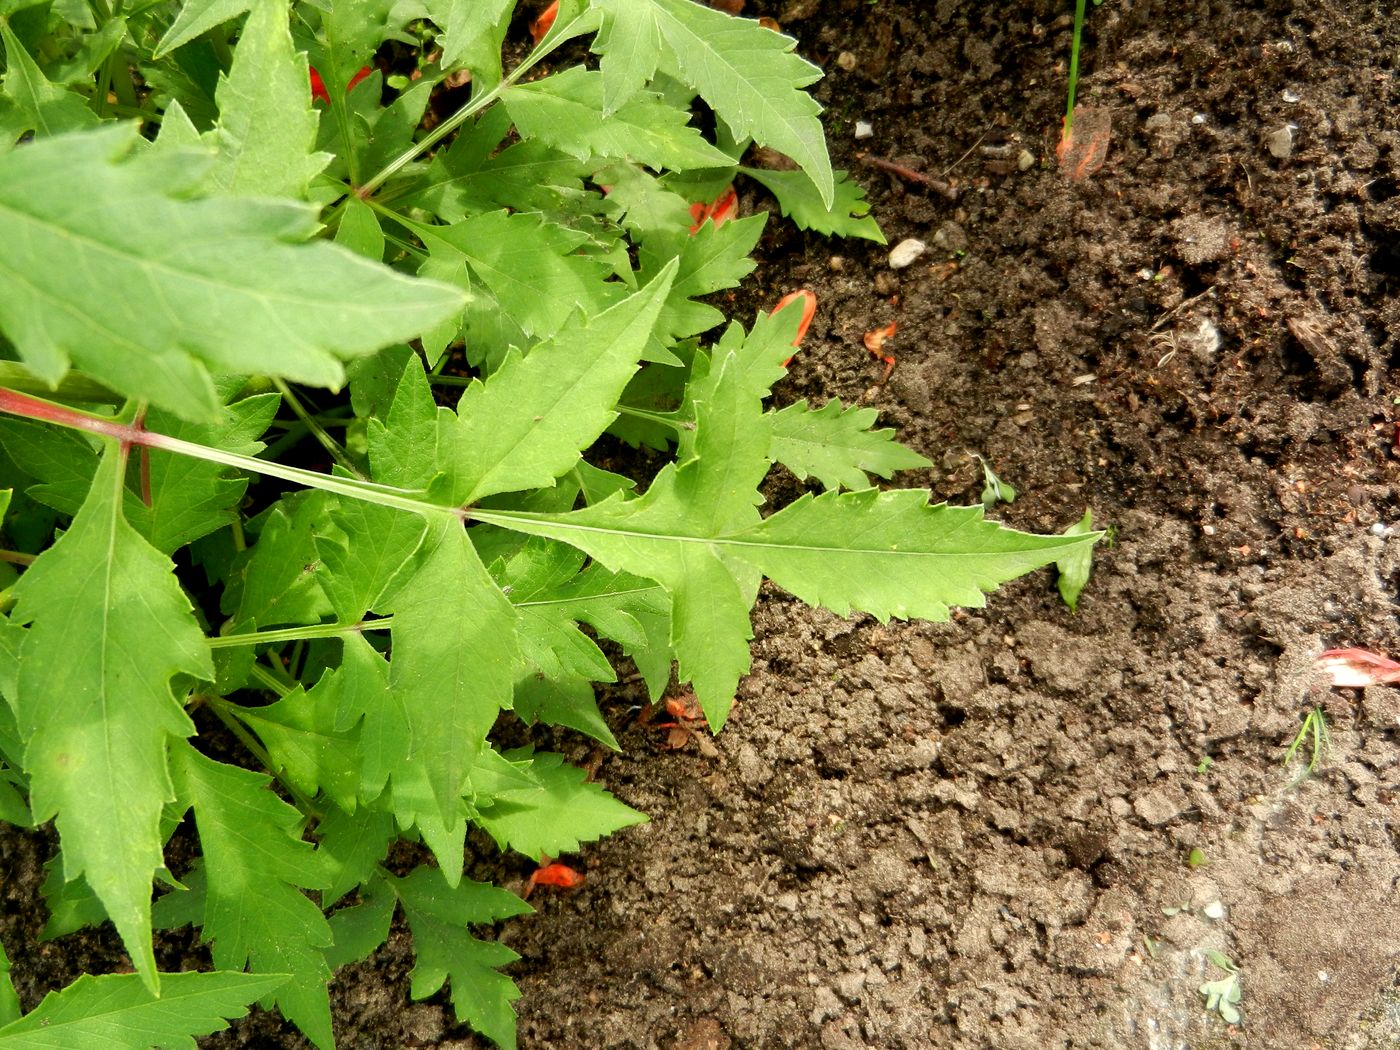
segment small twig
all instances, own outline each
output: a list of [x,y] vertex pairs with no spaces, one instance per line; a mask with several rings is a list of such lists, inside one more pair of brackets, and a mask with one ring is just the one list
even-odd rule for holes
[[1182,310],[1214,292],[1215,285],[1211,285],[1198,294],[1182,301],[1159,318],[1149,331],[1156,331]]
[[903,165],[870,154],[863,154],[859,157],[865,164],[895,175],[906,180],[925,186],[950,200],[957,201],[958,193],[957,188],[948,183]]
[[985,129],[969,149],[955,161],[950,166],[940,173],[940,178],[945,178],[980,145],[988,133]]

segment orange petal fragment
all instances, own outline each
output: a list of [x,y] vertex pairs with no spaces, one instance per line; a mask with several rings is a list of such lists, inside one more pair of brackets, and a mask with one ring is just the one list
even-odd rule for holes
[[[772,316],[778,314],[799,298],[803,300],[803,309],[797,332],[792,344],[794,348],[799,347],[807,332],[816,310],[817,300],[814,293],[806,289],[801,289],[789,293],[780,300],[772,312]],[[794,355],[789,357],[782,363],[785,369],[793,359]]]
[[882,356],[883,347],[886,341],[894,335],[897,329],[897,322],[892,322],[885,326],[874,329],[864,334],[863,341],[867,350],[878,357]]
[[585,876],[566,865],[558,862],[553,862],[537,869],[529,878],[530,885],[545,885],[565,889],[573,889],[584,884]]
[[528,27],[535,45],[539,43],[552,27],[557,16],[559,5],[557,0],[553,0]]
[[1329,675],[1333,688],[1362,688],[1373,685],[1400,682],[1400,663],[1374,652],[1355,648],[1327,650],[1316,658],[1315,667]]
[[692,223],[689,231],[693,236],[706,221],[710,221],[717,227],[736,217],[738,208],[737,194],[731,184],[710,203],[698,202],[692,204],[690,208]]

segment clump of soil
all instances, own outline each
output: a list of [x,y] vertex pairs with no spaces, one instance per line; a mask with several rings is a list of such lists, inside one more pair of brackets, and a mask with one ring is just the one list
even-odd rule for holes
[[[635,723],[624,690],[610,707],[625,753],[601,761],[597,779],[654,819],[584,852],[587,886],[570,895],[536,895],[539,913],[500,930],[519,953],[520,1046],[719,1049],[731,1047],[938,1048],[1164,1047],[1375,1048],[1400,1046],[1395,961],[1400,696],[1395,690],[1329,691],[1311,669],[1320,650],[1344,644],[1400,653],[1396,403],[1400,398],[1400,135],[1393,129],[1400,21],[1362,0],[1325,5],[1117,2],[1090,12],[1080,97],[1112,126],[1105,166],[1075,182],[1055,164],[1070,21],[1059,5],[790,0],[745,9],[776,17],[829,76],[819,86],[837,163],[864,183],[890,242],[917,236],[931,251],[908,269],[890,270],[885,247],[820,239],[771,223],[756,284],[735,305],[751,314],[797,286],[814,288],[822,307],[778,399],[868,403],[936,468],[899,480],[961,503],[981,498],[980,454],[1021,496],[997,516],[1022,529],[1059,532],[1089,509],[1113,534],[1073,615],[1042,573],[937,626],[838,619],[768,588],[755,615],[754,668],[713,758]],[[339,1045],[477,1047],[442,996],[410,1006],[407,945],[399,935],[368,964],[345,971],[334,986]],[[1314,706],[1329,720],[1332,753],[1310,777],[1282,766],[1282,753]],[[1204,957],[1213,948],[1240,968],[1242,1027],[1205,1012],[1201,984],[1226,976]],[[303,1046],[276,1018],[258,1015],[205,1046]],[[893,375],[862,348],[862,334],[895,319]],[[29,837],[6,870],[33,886],[41,850]],[[525,869],[484,851],[474,876],[509,882]],[[925,173],[953,191],[888,173],[874,157]],[[759,186],[746,186],[744,210],[773,207]],[[800,487],[776,476],[769,495],[780,504]],[[588,747],[563,733],[548,743],[582,757]]]

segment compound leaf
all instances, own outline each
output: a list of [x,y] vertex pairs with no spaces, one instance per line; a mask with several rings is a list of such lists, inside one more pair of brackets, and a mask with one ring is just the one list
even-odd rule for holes
[[755,21],[733,17],[690,0],[597,0],[603,15],[602,29],[593,46],[604,54],[603,76],[608,79],[610,106],[634,94],[658,67],[658,52],[643,49],[658,38],[666,45],[659,51],[661,67],[699,92],[729,128],[735,139],[751,138],[788,155],[811,175],[821,198],[829,207],[834,197],[833,177],[819,118],[820,106],[802,88],[821,78],[820,70],[793,52],[795,40],[765,28]]
[[322,1050],[333,1046],[327,988],[330,972],[322,952],[333,942],[324,914],[298,887],[321,889],[329,883],[325,860],[300,838],[301,812],[281,800],[268,788],[272,778],[211,760],[187,745],[173,749],[172,760],[182,800],[192,805],[203,854],[205,876],[203,938],[211,943],[215,966],[238,971],[248,964],[257,973],[292,974],[273,995],[280,1010]]
[[533,911],[516,896],[491,885],[465,880],[454,886],[447,884],[441,873],[421,866],[405,878],[390,878],[414,937],[416,960],[411,976],[411,996],[419,1000],[435,994],[449,979],[456,1017],[503,1047],[515,1046],[515,1014],[510,1004],[521,995],[512,980],[497,970],[520,957],[501,943],[476,939],[467,932],[468,924],[488,923]]
[[785,216],[790,217],[798,227],[830,236],[858,237],[885,244],[886,240],[875,219],[868,214],[870,209],[863,188],[849,179],[845,171],[835,170],[834,199],[829,203],[824,200],[810,177],[804,171],[787,171],[741,167],[740,171],[764,185],[772,192]]
[[632,160],[659,170],[718,167],[732,163],[730,157],[704,140],[699,131],[688,123],[689,114],[666,103],[654,92],[638,92],[612,112],[604,106],[604,74],[576,66],[540,80],[507,88],[501,98],[520,132],[581,160],[598,157]]
[[227,1029],[226,1019],[245,1017],[247,1005],[273,992],[287,980],[285,976],[228,972],[207,973],[171,973],[161,975],[162,992],[157,998],[135,974],[82,976],[61,991],[49,993],[35,1009],[17,1021],[0,1028],[0,1049],[16,1050],[195,1050],[195,1037]]
[[626,827],[645,822],[647,817],[616,799],[599,785],[587,781],[585,771],[564,762],[562,755],[546,752],[533,753],[527,748],[506,753],[510,760],[532,759],[531,772],[539,786],[531,793],[513,792],[510,797],[482,810],[475,821],[503,848],[509,848],[539,861],[544,857],[576,852],[582,841],[593,841]]
[[40,822],[56,815],[68,881],[84,874],[116,926],[139,973],[153,992],[159,989],[151,943],[151,879],[162,863],[161,807],[174,798],[165,753],[171,738],[189,737],[195,729],[172,694],[169,680],[178,672],[212,680],[213,670],[204,638],[167,557],[150,546],[121,516],[123,457],[111,447],[100,462],[87,500],[63,536],[36,559],[16,585],[15,624],[31,624],[21,647],[15,708],[20,732],[26,742],[25,765],[31,779],[33,816]]
[[447,227],[414,225],[425,241],[440,240],[463,254],[470,269],[492,293],[502,309],[530,335],[542,338],[557,332],[577,307],[590,314],[598,313],[621,297],[622,285],[605,283],[612,270],[608,263],[597,257],[576,252],[588,236],[546,221],[536,214],[514,214],[500,210],[473,216]]
[[833,399],[817,410],[810,409],[805,399],[771,414],[772,440],[770,448],[772,458],[789,469],[801,480],[814,475],[827,490],[870,488],[869,472],[888,479],[895,471],[929,466],[931,461],[894,441],[894,430],[869,430],[879,415],[874,408],[843,407],[839,399]]
[[137,396],[191,421],[212,420],[220,410],[209,370],[275,376],[333,388],[345,379],[341,362],[415,335],[462,308],[463,293],[448,286],[409,278],[327,242],[303,243],[317,228],[314,212],[293,203],[247,198],[183,199],[203,167],[178,151],[133,157],[138,137],[135,123],[40,140],[0,157],[0,241],[8,245],[0,272],[0,329],[13,340],[22,360],[47,383],[57,384],[73,361],[117,392]]

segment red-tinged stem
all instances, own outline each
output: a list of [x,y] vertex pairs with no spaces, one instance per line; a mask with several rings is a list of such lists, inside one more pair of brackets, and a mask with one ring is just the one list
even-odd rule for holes
[[115,422],[109,418],[97,416],[4,388],[0,388],[0,411],[27,418],[49,422],[116,440],[125,445],[140,443],[139,437],[142,432],[132,425]]
[[57,424],[117,441],[123,454],[133,445],[187,456],[255,473],[426,516],[449,513],[464,521],[468,516],[466,509],[432,504],[421,493],[390,486],[315,472],[238,454],[147,430],[135,425],[121,423],[0,387],[0,412]]

